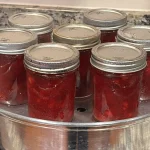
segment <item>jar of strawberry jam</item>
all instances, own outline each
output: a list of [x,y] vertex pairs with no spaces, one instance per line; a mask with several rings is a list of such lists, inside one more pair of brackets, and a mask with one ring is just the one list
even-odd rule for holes
[[146,66],[146,54],[145,50],[136,48],[136,47],[127,44],[121,43],[115,43],[107,43],[95,46],[92,50],[92,55],[91,60],[94,82],[94,109],[93,113],[94,117],[97,121],[108,121],[124,119],[134,117],[138,114],[138,109],[140,92],[142,76],[143,74],[143,70]]
[[24,54],[25,49],[32,45],[37,43],[37,35],[27,30],[22,29],[8,28],[2,28],[4,29],[0,29],[0,103],[11,105],[16,105],[26,103],[27,99],[26,80],[26,75],[23,62]]
[[117,34],[117,30],[122,27],[126,25],[127,23],[127,16],[124,12],[112,9],[107,9],[103,8],[101,9],[97,9],[91,10],[85,13],[84,16],[83,21],[85,24],[92,25],[96,27],[100,30],[101,30],[101,43],[110,42],[115,42],[116,40],[115,38]]
[[147,66],[145,70],[144,71],[142,83],[142,86],[140,100],[150,100],[150,27],[148,26],[141,26],[137,25],[135,26],[127,26],[118,30],[118,33],[117,40],[121,42],[128,43],[129,43],[137,47],[143,47],[147,52]]
[[28,98],[28,107],[29,115],[32,117],[48,120],[58,121],[62,121],[67,122],[72,120],[74,112],[75,85],[76,81],[76,71],[79,65],[79,52],[72,47],[64,44],[41,44],[30,47],[25,53],[25,64],[27,72],[27,76]]
[[99,40],[100,32],[99,30],[93,27],[87,25],[79,24],[70,24],[68,25],[60,26],[53,31],[53,40],[54,42],[70,44],[78,50],[79,50],[80,56],[80,64],[78,73],[77,77],[76,92],[76,96],[77,100],[85,100],[86,98],[88,99],[93,93],[91,79],[90,69],[90,65],[91,49],[100,42]]
[[44,43],[51,42],[51,34],[53,27],[53,18],[50,16],[46,14],[34,12],[25,12],[23,13],[18,13],[13,15],[8,18],[8,22],[11,27],[17,27],[21,28],[28,29],[31,31],[35,32],[38,36],[38,43]]

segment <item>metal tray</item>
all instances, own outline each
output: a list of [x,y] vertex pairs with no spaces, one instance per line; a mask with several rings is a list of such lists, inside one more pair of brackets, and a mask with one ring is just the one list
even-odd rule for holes
[[27,105],[13,106],[9,107],[4,105],[0,105],[0,128],[2,144],[5,150],[150,150],[150,101],[144,101],[140,103],[139,111],[139,115],[137,117],[128,119],[115,121],[105,122],[95,122],[92,118],[92,111],[91,104],[85,108],[80,106],[85,106],[79,103],[76,104],[75,113],[73,121],[69,123],[49,121],[28,117]]

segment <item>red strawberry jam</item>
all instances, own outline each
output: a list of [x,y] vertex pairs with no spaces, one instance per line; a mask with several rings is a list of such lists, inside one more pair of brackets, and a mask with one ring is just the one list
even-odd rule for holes
[[96,120],[104,121],[117,120],[129,118],[137,116],[138,112],[138,109],[140,92],[142,75],[143,71],[140,71],[136,73],[120,74],[115,74],[102,71],[100,71],[97,69],[93,69],[94,79],[94,87],[95,91],[94,100],[94,116]]
[[[26,75],[24,66],[23,62],[24,56],[23,54],[25,49],[29,47],[31,45],[35,44],[37,40],[37,36],[29,31],[27,30],[6,28],[0,30],[0,47],[2,47],[2,49],[0,49],[0,103],[2,103],[10,105],[15,105],[22,104],[27,102],[27,98],[26,79]],[[15,34],[15,39],[14,37]]]
[[91,75],[90,68],[90,64],[91,50],[85,50],[83,51],[79,51],[80,53],[80,63],[78,75],[77,80],[76,93],[76,97],[84,97],[86,94],[87,96],[91,95],[92,91]]
[[53,29],[53,18],[50,16],[46,14],[34,12],[27,12],[23,13],[18,13],[13,15],[9,17],[8,21],[10,25],[10,26],[14,27],[25,28],[23,29],[28,29],[33,32],[37,32],[36,33],[38,36],[38,43],[44,43],[51,42],[51,33]]
[[143,71],[146,65],[146,53],[143,49],[139,49],[127,44],[119,43],[115,43],[111,43],[103,44],[97,46],[93,48],[91,61],[94,84],[94,107],[93,114],[94,118],[98,121],[109,121],[116,120],[125,119],[137,116],[138,112],[138,109],[140,94]]
[[53,75],[49,75],[45,74],[37,73],[27,70],[27,79],[28,91],[28,95],[29,101],[28,99],[29,107],[29,115],[36,118],[44,119],[48,120],[67,121],[71,121],[74,111],[74,102],[75,92],[76,74],[75,72],[63,74]]
[[26,86],[26,75],[23,63],[23,54],[21,55],[12,55],[0,54],[0,84],[1,82],[0,91],[0,102],[8,104],[11,103],[15,103],[20,104],[25,103],[27,99]]
[[101,38],[101,43],[111,42],[115,42],[116,40],[117,30],[122,27],[126,25],[127,23],[127,16],[124,12],[112,9],[107,9],[103,8],[101,9],[94,9],[89,11],[84,14],[83,22],[86,24],[91,25],[98,28],[100,31],[101,29],[101,33],[100,40]]
[[25,65],[27,69],[27,76],[28,98],[28,110],[31,117],[48,120],[57,121],[62,121],[67,122],[73,120],[74,108],[75,91],[76,83],[76,71],[79,65],[79,52],[73,48],[67,45],[59,44],[40,44],[32,47],[26,51],[25,56]]

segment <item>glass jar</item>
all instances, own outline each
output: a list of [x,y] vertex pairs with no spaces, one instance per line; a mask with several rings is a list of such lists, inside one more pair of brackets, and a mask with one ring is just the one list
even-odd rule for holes
[[139,99],[140,93],[141,83],[143,72],[143,70],[146,66],[146,53],[143,49],[139,49],[133,46],[127,44],[119,43],[111,43],[103,44],[95,46],[92,50],[92,54],[91,61],[93,75],[94,81],[94,106],[93,115],[96,121],[109,121],[116,120],[125,119],[137,116],[138,112]]
[[127,16],[124,12],[112,9],[107,9],[103,8],[101,9],[97,9],[91,10],[85,13],[84,15],[83,22],[86,24],[91,25],[97,27],[100,31],[101,29],[101,43],[110,42],[115,42],[116,40],[117,30],[122,27],[126,25],[127,23]]
[[22,104],[27,102],[27,98],[26,81],[26,75],[23,63],[24,53],[25,49],[32,45],[37,43],[37,36],[33,33],[27,30],[22,29],[8,28],[2,28],[4,29],[0,29],[0,103],[11,105],[15,105]]
[[48,44],[40,44],[30,47],[25,53],[25,64],[27,72],[27,76],[28,98],[28,107],[29,115],[32,117],[48,120],[58,121],[62,121],[67,122],[72,120],[74,112],[75,85],[76,81],[76,71],[79,65],[79,52],[70,46],[61,44]]
[[8,18],[8,22],[11,27],[16,27],[20,28],[29,29],[31,31],[35,32],[38,36],[38,43],[44,43],[51,42],[51,33],[53,29],[53,18],[50,16],[46,14],[34,12],[25,12],[23,13],[18,13],[13,15]]
[[91,80],[90,65],[91,49],[100,42],[99,38],[100,34],[100,31],[97,29],[93,27],[87,25],[79,24],[68,24],[70,25],[61,26],[57,28],[53,31],[53,40],[54,42],[70,44],[78,50],[79,50],[80,56],[80,63],[79,70],[77,75],[76,94],[76,99],[79,100],[85,100],[87,97],[87,99],[92,96],[93,93]]
[[144,69],[144,73],[143,77],[141,93],[140,100],[149,100],[150,98],[150,27],[148,26],[142,25],[144,26],[135,25],[137,26],[127,26],[118,30],[118,33],[117,40],[121,42],[128,43],[129,43],[137,47],[143,47],[147,52],[147,66],[145,70]]

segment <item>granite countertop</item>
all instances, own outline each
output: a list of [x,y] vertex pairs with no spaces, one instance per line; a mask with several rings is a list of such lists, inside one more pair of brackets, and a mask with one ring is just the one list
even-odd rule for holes
[[[32,12],[32,11],[36,12],[40,12],[45,13],[53,17],[56,26],[58,25],[70,23],[82,23],[83,14],[87,9],[72,8],[58,7],[49,7],[31,6],[13,5],[0,5],[0,26],[5,27],[9,24],[8,23],[7,20],[10,15],[20,12]],[[136,24],[140,25],[144,24],[145,25],[150,25],[150,11],[124,11],[127,13],[128,17],[128,23],[132,24]]]

